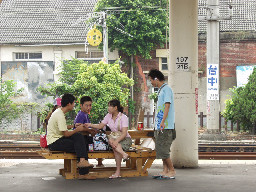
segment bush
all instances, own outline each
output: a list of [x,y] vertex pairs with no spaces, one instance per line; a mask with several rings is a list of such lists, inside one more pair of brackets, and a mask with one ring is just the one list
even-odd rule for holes
[[243,87],[234,88],[230,89],[232,94],[230,99],[229,99],[225,101],[226,107],[222,114],[227,119],[233,121],[233,122],[238,121],[241,123],[243,131],[244,130],[248,130],[254,133],[255,132],[256,122],[256,68],[254,68],[253,72],[249,77],[248,83]]
[[19,117],[19,111],[17,105],[10,99],[18,95],[22,92],[22,89],[15,90],[16,83],[12,80],[8,80],[3,82],[2,81],[0,78],[1,83],[0,84],[1,87],[0,88],[1,89],[0,94],[0,122],[2,122],[4,120],[10,121],[18,117]]
[[80,110],[79,98],[86,95],[91,97],[93,101],[93,105],[92,110],[90,116],[90,120],[94,123],[98,123],[107,113],[107,105],[110,100],[115,99],[119,99],[123,106],[127,106],[127,103],[129,95],[129,87],[133,85],[133,80],[127,77],[127,74],[122,72],[117,60],[114,64],[107,64],[102,61],[98,63],[89,64],[81,60],[73,59],[70,61],[64,61],[60,79],[60,82],[56,83],[49,84],[44,87],[39,87],[39,91],[44,95],[57,97],[65,93],[70,93],[76,96],[77,100],[77,104],[75,107],[76,112]]

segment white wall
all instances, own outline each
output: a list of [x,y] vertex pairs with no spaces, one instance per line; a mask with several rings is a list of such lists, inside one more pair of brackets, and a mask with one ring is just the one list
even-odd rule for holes
[[[3,64],[3,62],[14,62],[14,66],[15,64],[14,53],[19,52],[42,52],[42,59],[36,59],[34,65],[38,66],[41,69],[34,69],[32,70],[45,70],[47,69],[41,66],[44,65],[44,62],[53,62],[53,72],[52,69],[45,71],[44,72],[43,76],[47,76],[46,78],[41,75],[40,76],[33,77],[32,81],[33,85],[38,86],[33,81],[40,81],[38,85],[44,84],[44,79],[52,79],[48,76],[54,75],[53,76],[54,81],[57,81],[59,77],[58,67],[61,66],[63,60],[67,59],[69,60],[76,57],[76,51],[85,51],[85,45],[55,45],[33,46],[29,46],[7,45],[2,45],[0,51],[0,55],[1,67]],[[27,70],[29,69],[24,68],[23,71],[16,71],[20,68],[15,68],[10,69],[13,75],[15,71],[15,77],[8,75],[10,74],[5,74],[4,78],[10,80],[7,78],[11,78],[18,81],[20,85],[24,85],[26,92],[29,93],[29,86],[27,85],[30,80],[28,79]],[[40,99],[31,98],[31,94],[25,94],[20,100],[24,101],[37,102],[41,103]],[[118,51],[115,50],[112,52],[109,51],[109,60],[115,60],[119,58]],[[99,51],[100,50],[96,47],[89,46],[89,51],[95,50]],[[33,60],[21,60],[27,62],[33,62]],[[19,72],[23,74],[24,78],[20,80],[21,76]],[[3,72],[0,67],[1,75],[3,78]],[[32,92],[37,89],[34,87],[36,89],[32,89]],[[10,66],[5,64],[5,71],[7,65]],[[35,72],[35,76],[37,73]]]
[[[75,52],[78,51],[85,51],[84,45],[63,45],[57,46],[53,45],[49,46],[24,46],[6,45],[2,45],[1,49],[0,50],[0,55],[1,61],[13,61],[13,53],[16,52],[42,52],[42,57],[43,55],[42,61],[54,61],[54,51],[62,51],[62,59],[71,59],[73,56],[75,59]],[[109,49],[109,60],[115,60],[119,58],[118,51],[116,50],[115,49],[112,53]],[[100,50],[95,47],[89,46],[89,50]]]
[[[36,95],[36,89],[39,85],[43,85],[47,80],[46,76],[53,80],[53,75],[55,82],[58,78],[58,72],[56,69],[56,65],[61,65],[62,60],[75,58],[76,55],[76,51],[85,51],[84,45],[62,45],[58,46],[54,45],[40,46],[26,46],[4,45],[0,45],[0,69],[1,75],[4,79],[13,78],[17,81],[19,85],[25,89],[23,95],[15,99],[16,101],[27,102],[36,102],[42,104],[49,101],[49,97],[47,100],[41,96],[38,97],[38,92]],[[37,129],[37,120],[35,115],[31,116],[30,114],[25,114],[32,118],[24,118],[22,122],[18,119],[12,122],[11,125],[12,129],[9,128],[10,124],[0,123],[0,131],[7,131],[5,130],[13,131],[17,130],[22,131],[29,131]],[[31,60],[23,60],[25,62],[15,62],[14,57],[14,52],[42,52],[42,59],[33,61]],[[109,60],[115,60],[119,58],[118,51],[109,52]],[[45,67],[43,63],[53,63],[53,69],[48,67],[50,66]],[[93,47],[89,46],[89,51],[98,50],[97,47]],[[4,64],[1,62],[5,62],[3,70],[6,70],[3,77],[1,66]],[[18,65],[24,66],[21,71],[16,69]],[[44,69],[48,69],[42,73],[38,73]],[[33,64],[33,68],[31,68],[31,63]],[[26,63],[28,61],[30,62],[30,64]],[[8,74],[11,72],[12,76]],[[9,66],[12,67],[10,70]]]

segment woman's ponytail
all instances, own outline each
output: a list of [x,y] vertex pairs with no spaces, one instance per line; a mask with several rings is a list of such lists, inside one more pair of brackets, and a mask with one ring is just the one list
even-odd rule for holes
[[125,109],[120,105],[120,101],[116,99],[114,99],[110,101],[109,102],[108,104],[113,107],[116,107],[117,106],[118,111],[122,113],[123,113],[123,109]]

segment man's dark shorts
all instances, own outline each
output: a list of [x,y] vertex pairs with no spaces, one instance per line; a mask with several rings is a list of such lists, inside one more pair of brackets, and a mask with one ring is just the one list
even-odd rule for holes
[[173,141],[173,129],[165,129],[161,131],[156,129],[154,133],[155,141],[156,159],[168,159],[170,156],[170,148]]

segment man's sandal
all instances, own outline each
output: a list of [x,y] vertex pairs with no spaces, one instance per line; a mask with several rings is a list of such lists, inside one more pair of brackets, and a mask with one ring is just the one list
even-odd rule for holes
[[153,177],[151,178],[156,179],[159,177],[162,177],[162,175],[160,174],[156,175],[151,176]]
[[114,174],[110,176],[109,179],[114,179],[121,178],[121,176],[120,175],[116,175]]

